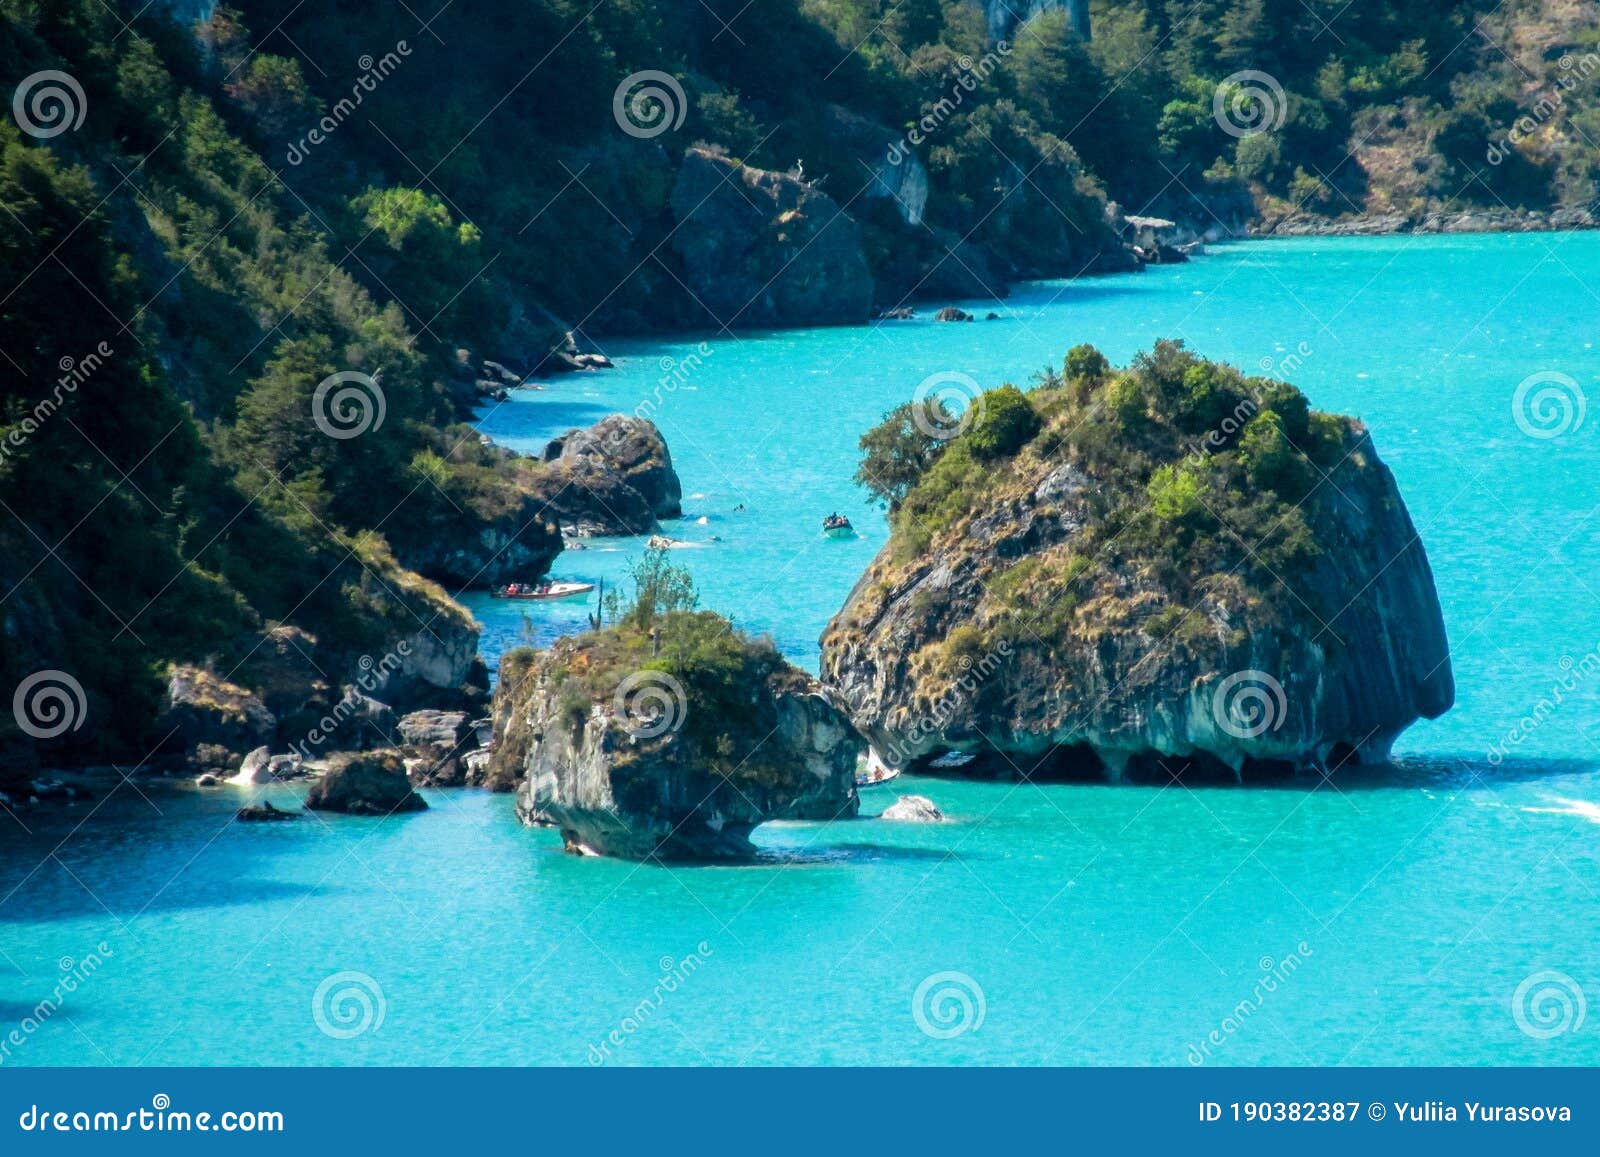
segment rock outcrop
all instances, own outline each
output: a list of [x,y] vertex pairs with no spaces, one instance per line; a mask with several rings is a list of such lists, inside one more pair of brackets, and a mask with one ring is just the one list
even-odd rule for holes
[[938,807],[927,797],[913,794],[898,797],[896,801],[883,811],[879,818],[887,821],[930,823],[942,822],[945,817]]
[[970,430],[947,447],[893,515],[894,536],[823,635],[822,670],[884,762],[919,772],[949,752],[971,754],[959,774],[1044,777],[1242,778],[1386,759],[1393,738],[1418,718],[1438,716],[1453,703],[1454,687],[1442,617],[1427,558],[1391,476],[1359,422],[1310,411],[1295,388],[1203,362],[1172,343],[1161,343],[1127,372],[1114,373],[1086,346],[1068,356],[1065,375],[1026,396],[1009,387],[982,395]]
[[587,429],[575,429],[547,444],[543,458],[550,465],[559,489],[549,500],[551,512],[566,533],[578,537],[613,534],[629,535],[654,533],[659,520],[681,517],[681,483],[672,465],[671,454],[658,428],[646,418],[618,414],[609,416]]
[[173,666],[169,674],[163,712],[156,724],[157,733],[164,739],[162,747],[173,750],[196,750],[203,745],[235,752],[247,751],[272,739],[277,732],[278,721],[259,696],[241,686],[202,668],[182,664]]
[[396,751],[376,751],[369,753],[338,756],[324,776],[313,784],[305,799],[305,809],[375,816],[387,816],[395,813],[426,810],[428,805],[413,789],[405,774],[402,756]]
[[731,327],[792,326],[863,323],[870,318],[874,287],[857,223],[828,195],[799,175],[757,169],[697,146],[686,153],[669,202],[677,223],[669,243],[681,261],[686,287],[719,324]]
[[836,142],[851,152],[859,164],[872,174],[872,183],[863,194],[867,199],[886,198],[892,200],[902,221],[913,228],[922,226],[929,190],[928,174],[918,156],[894,132],[838,105],[829,105],[827,111],[831,132]]
[[854,770],[862,743],[842,713],[811,678],[786,663],[769,642],[745,639],[718,615],[678,612],[655,619],[657,656],[647,629],[620,626],[560,641],[547,652],[517,652],[503,660],[495,714],[502,731],[492,759],[491,780],[517,782],[517,811],[525,822],[558,827],[569,850],[640,859],[724,860],[751,855],[750,833],[758,824],[775,819],[832,819],[857,813]]
[[452,589],[481,589],[513,581],[534,581],[547,572],[562,548],[558,516],[551,503],[562,493],[562,483],[538,463],[496,446],[477,444],[476,451],[485,469],[486,482],[472,494],[424,505],[427,515],[393,528],[395,554],[405,566]]
[[465,712],[424,710],[409,714],[399,721],[398,730],[402,740],[408,778],[418,786],[461,786],[467,783],[466,756],[478,747],[477,731]]

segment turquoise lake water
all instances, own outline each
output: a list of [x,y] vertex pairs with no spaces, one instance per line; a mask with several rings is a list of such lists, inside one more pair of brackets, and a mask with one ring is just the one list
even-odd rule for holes
[[[1304,240],[1222,246],[1201,261],[1130,276],[1024,286],[988,320],[959,326],[919,320],[853,328],[609,344],[618,370],[555,381],[484,414],[482,429],[517,449],[647,400],[684,481],[686,520],[669,526],[705,600],[814,670],[819,632],[886,535],[851,480],[858,434],[935,372],[1021,383],[1076,342],[1092,341],[1120,364],[1159,337],[1298,383],[1317,406],[1362,417],[1398,480],[1433,564],[1453,650],[1458,706],[1401,737],[1395,766],[1272,788],[1044,786],[914,780],[953,820],[937,827],[867,821],[763,827],[764,862],[745,867],[663,868],[564,856],[555,833],[520,827],[505,796],[430,791],[428,813],[382,820],[329,817],[256,827],[227,823],[244,792],[126,786],[96,805],[28,812],[0,836],[0,1030],[23,1025],[0,1064],[796,1064],[1600,1064],[1600,676],[1582,674],[1600,642],[1600,413],[1600,353],[1593,348],[1600,284],[1600,234]],[[490,659],[527,634],[541,641],[582,624],[584,605],[520,608],[469,595]],[[610,539],[558,559],[558,578],[614,581],[644,544]],[[835,508],[856,520],[858,541],[823,541],[817,522]],[[42,1024],[25,1019],[68,976],[84,975]],[[871,815],[894,799],[882,788],[863,797]]]

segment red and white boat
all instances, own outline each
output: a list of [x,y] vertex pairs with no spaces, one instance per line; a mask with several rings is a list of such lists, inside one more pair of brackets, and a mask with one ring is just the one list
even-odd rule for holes
[[499,599],[537,600],[560,599],[585,594],[595,589],[595,584],[576,582],[547,582],[536,584],[511,584],[491,590],[491,597]]

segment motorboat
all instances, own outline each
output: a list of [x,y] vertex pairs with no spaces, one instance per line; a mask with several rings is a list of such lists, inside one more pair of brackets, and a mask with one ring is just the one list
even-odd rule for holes
[[514,583],[491,590],[491,598],[502,599],[533,600],[561,599],[586,594],[595,589],[595,584],[578,582],[546,582],[537,584],[522,584]]

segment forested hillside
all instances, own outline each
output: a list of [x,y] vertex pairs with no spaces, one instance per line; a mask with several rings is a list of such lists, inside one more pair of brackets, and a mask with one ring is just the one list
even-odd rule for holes
[[[781,276],[835,218],[842,228],[811,254],[858,251],[870,284],[861,305],[1004,293],[1009,280],[1132,267],[1117,211],[1174,217],[1199,229],[1378,213],[1419,221],[1436,211],[1588,209],[1595,197],[1597,28],[1591,7],[1572,0],[1340,3],[1324,0],[1090,3],[1087,40],[1067,4],[1031,3],[1023,24],[976,0],[496,0],[442,4],[0,0],[0,69],[13,100],[0,132],[0,616],[0,687],[43,669],[69,671],[87,691],[93,725],[44,740],[47,758],[125,757],[149,742],[170,662],[210,663],[221,676],[244,670],[270,629],[291,622],[316,637],[316,664],[336,686],[362,655],[418,632],[465,630],[465,614],[417,570],[457,586],[491,570],[440,566],[439,543],[521,542],[535,567],[560,549],[546,506],[563,484],[541,463],[505,456],[464,426],[486,358],[514,377],[571,361],[564,336],[750,322],[706,307],[705,281],[742,253],[741,277]],[[696,214],[684,193],[691,147],[698,163],[740,175],[759,222]],[[3,717],[0,745],[26,767],[37,744]]]

